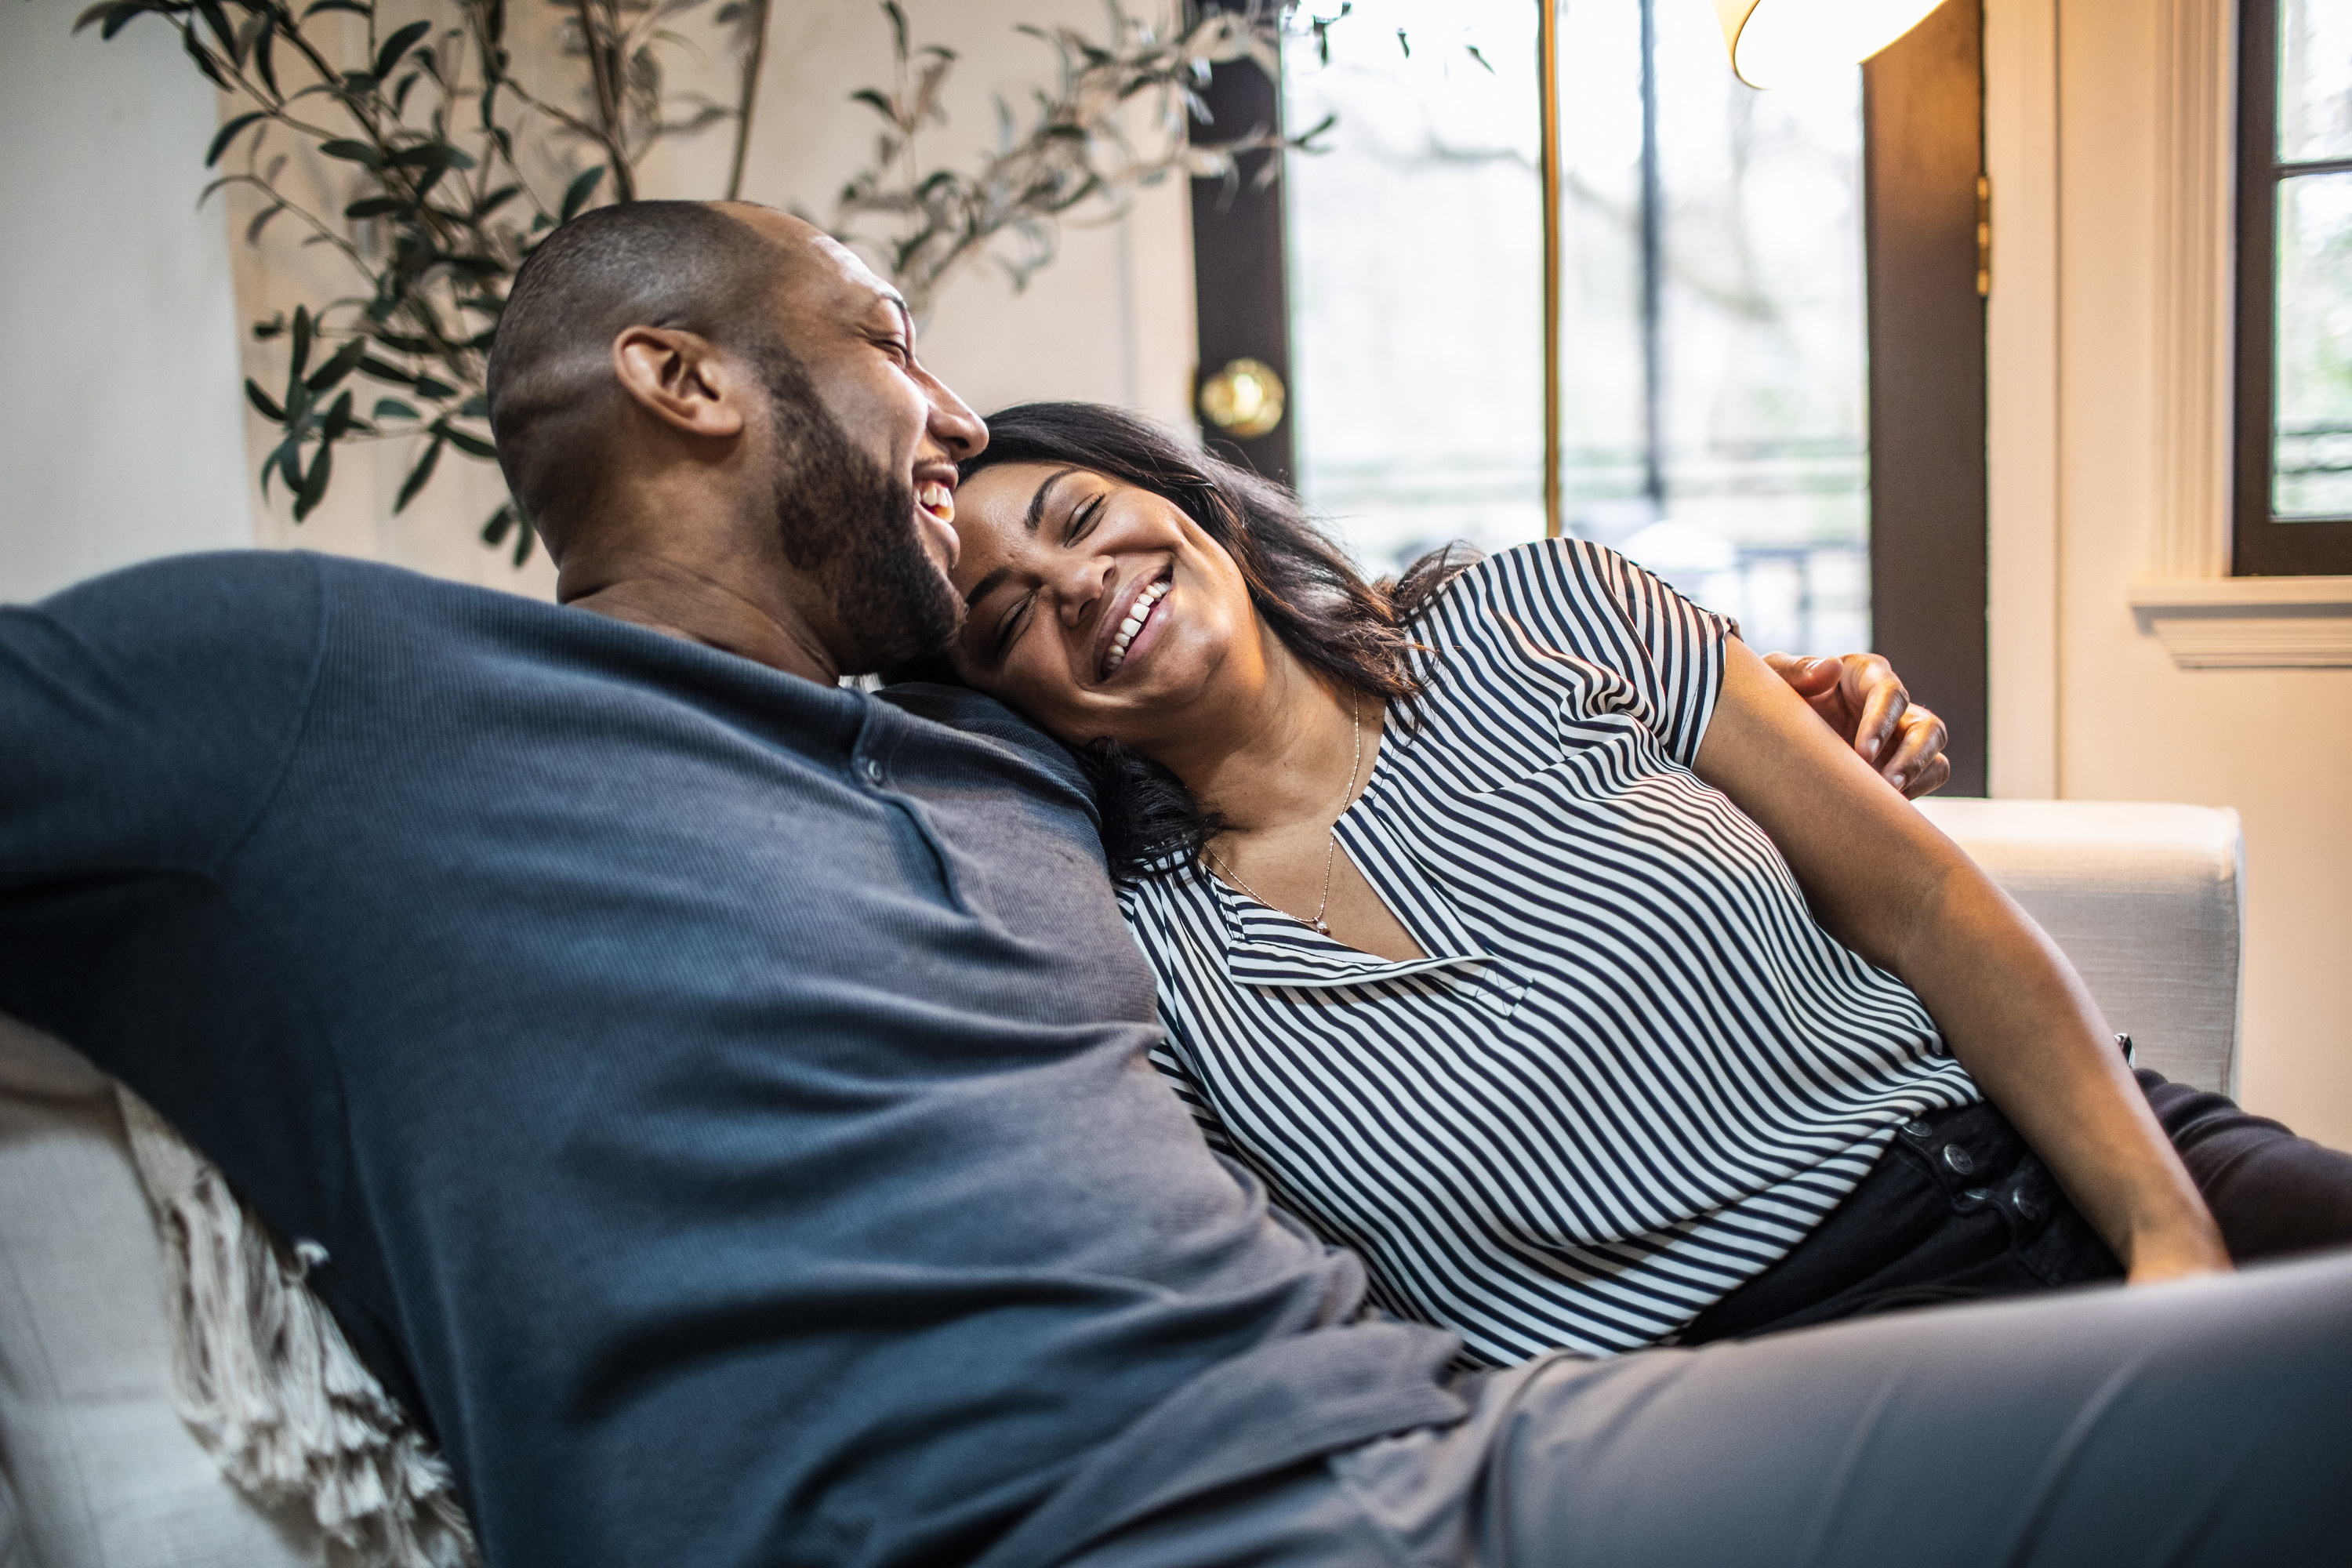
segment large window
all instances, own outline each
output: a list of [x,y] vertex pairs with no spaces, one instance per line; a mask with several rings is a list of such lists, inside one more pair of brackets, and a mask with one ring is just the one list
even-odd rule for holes
[[[1623,0],[1560,8],[1562,468],[1565,530],[1620,548],[1710,605],[1738,616],[1756,646],[1822,652],[1868,646],[1869,520],[1863,280],[1861,72],[1803,91],[1757,93],[1734,78],[1711,6],[1685,0]],[[1291,159],[1286,174],[1297,481],[1311,507],[1339,523],[1367,564],[1385,568],[1455,536],[1493,547],[1543,532],[1540,202],[1535,10],[1526,0],[1357,0],[1345,21],[1285,49],[1285,121],[1296,128],[1338,115],[1329,153]]]
[[2234,557],[2241,574],[2352,574],[2352,0],[2244,0],[2241,23],[2238,346]]

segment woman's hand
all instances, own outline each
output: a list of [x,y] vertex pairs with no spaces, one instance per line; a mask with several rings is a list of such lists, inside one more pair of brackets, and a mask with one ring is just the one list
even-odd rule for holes
[[1928,1009],[1956,1057],[2036,1151],[2137,1284],[2231,1268],[2212,1216],[2112,1042],[2113,1037],[2075,973],[2042,931],[1956,847],[1880,781],[1867,764],[1808,711],[1808,701],[1742,644],[1727,643],[1723,686],[1696,760],[1696,771],[1759,824],[1779,847],[1824,927],[1861,956],[1898,974]]
[[1835,658],[1805,658],[1781,653],[1764,654],[1764,662],[1808,703],[1830,728],[1907,798],[1930,794],[1949,780],[1951,766],[1945,752],[1949,734],[1940,716],[1910,700],[1905,684],[1882,656],[1854,652]]

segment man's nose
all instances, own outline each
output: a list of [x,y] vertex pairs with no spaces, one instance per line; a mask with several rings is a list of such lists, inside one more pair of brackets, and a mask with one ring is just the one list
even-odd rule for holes
[[929,429],[933,437],[946,447],[955,461],[961,463],[983,451],[990,438],[985,424],[954,392],[934,377],[929,377],[930,386]]

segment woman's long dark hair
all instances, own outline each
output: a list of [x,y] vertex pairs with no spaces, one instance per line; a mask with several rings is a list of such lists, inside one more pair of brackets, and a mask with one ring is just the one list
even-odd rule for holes
[[[1019,405],[989,417],[989,447],[962,465],[962,477],[1011,462],[1081,468],[1152,492],[1178,507],[1228,552],[1241,572],[1255,608],[1294,657],[1340,689],[1383,701],[1410,699],[1420,689],[1407,665],[1412,644],[1403,626],[1445,581],[1480,558],[1468,545],[1451,545],[1424,556],[1396,582],[1368,583],[1335,542],[1312,523],[1290,490],[1189,445],[1144,419],[1111,407],[1075,402]],[[1107,858],[1114,878],[1132,879],[1164,864],[1188,864],[1223,827],[1172,772],[1104,738],[1074,749],[1097,786]]]

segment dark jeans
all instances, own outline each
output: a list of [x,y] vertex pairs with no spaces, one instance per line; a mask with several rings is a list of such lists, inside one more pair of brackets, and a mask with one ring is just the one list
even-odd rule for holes
[[[1677,1340],[1691,1346],[1916,1306],[1990,1299],[2121,1278],[2118,1260],[2063,1194],[2045,1165],[1997,1108],[1980,1104],[1909,1122],[1863,1183],[1788,1257],[1699,1316]],[[2213,1213],[2233,1258],[2241,1263],[2352,1245],[2352,1156],[2300,1139],[2274,1121],[2248,1114],[2224,1096],[2176,1084],[2145,1069],[2137,1074],[2155,1111]]]

